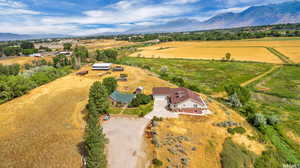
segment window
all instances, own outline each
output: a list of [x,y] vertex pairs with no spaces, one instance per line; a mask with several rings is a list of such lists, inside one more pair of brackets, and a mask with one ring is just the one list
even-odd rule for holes
[[197,104],[194,104],[194,108],[197,108],[198,107]]

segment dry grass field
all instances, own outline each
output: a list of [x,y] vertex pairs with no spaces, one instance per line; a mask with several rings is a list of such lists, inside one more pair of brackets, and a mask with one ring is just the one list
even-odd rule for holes
[[298,47],[276,47],[275,49],[291,59],[292,61],[296,63],[300,63],[300,46]]
[[[210,110],[214,112],[213,115],[206,117],[200,117],[182,116],[178,119],[168,119],[158,123],[160,124],[155,128],[161,145],[158,149],[151,145],[150,146],[153,151],[151,154],[153,155],[163,162],[164,167],[169,165],[173,167],[176,165],[181,165],[181,158],[189,158],[189,168],[221,168],[220,159],[220,153],[222,150],[225,138],[231,136],[234,142],[245,147],[259,156],[266,147],[254,140],[250,140],[247,135],[254,136],[255,132],[243,117],[242,117],[235,112],[216,102],[211,100],[209,104]],[[242,135],[237,134],[233,135],[228,134],[226,128],[214,126],[213,123],[232,120],[241,124],[247,130],[246,134]],[[184,136],[188,137],[188,140],[183,140],[182,143],[175,144],[178,148],[182,148],[185,153],[186,154],[179,152],[175,155],[170,152],[172,145],[168,145],[167,138],[171,136],[173,137]],[[171,161],[167,161],[169,157]],[[192,150],[193,147],[197,150]]]
[[133,42],[123,41],[110,40],[98,39],[93,39],[91,40],[82,40],[79,42],[79,46],[80,45],[86,46],[89,50],[93,51],[99,49],[104,49],[115,48],[130,45],[134,44]]
[[[0,167],[29,168],[39,168],[43,167],[60,168],[66,167],[75,168],[81,166],[81,157],[78,149],[78,145],[82,140],[85,125],[83,118],[83,112],[88,99],[89,88],[93,82],[109,76],[119,76],[120,72],[101,77],[97,75],[104,72],[98,71],[90,71],[90,73],[84,77],[76,76],[74,73],[33,90],[29,93],[4,104],[0,105]],[[125,72],[129,77],[129,82],[119,82],[120,90],[131,92],[138,86],[144,86],[146,93],[150,93],[153,86],[173,86],[167,82],[157,78],[150,73],[140,69],[132,67],[125,67]],[[88,66],[82,69],[91,70]],[[148,82],[150,80],[153,82]]]
[[210,41],[178,42],[171,42],[163,43],[149,47],[141,48],[142,51],[132,54],[131,56],[135,57],[139,56],[151,58],[151,57],[158,58],[156,57],[165,58],[178,58],[201,59],[222,59],[227,52],[231,53],[231,57],[235,60],[247,61],[266,62],[279,64],[283,62],[275,55],[269,52],[265,47],[300,47],[300,40],[269,40],[261,41],[241,40],[239,41]]
[[2,59],[0,59],[0,64],[6,65],[17,64],[23,65],[27,63],[31,64],[33,60],[37,60],[44,59],[48,61],[52,60],[52,57],[51,56],[47,57],[39,58],[35,57],[31,57],[19,56],[21,57],[17,57]]

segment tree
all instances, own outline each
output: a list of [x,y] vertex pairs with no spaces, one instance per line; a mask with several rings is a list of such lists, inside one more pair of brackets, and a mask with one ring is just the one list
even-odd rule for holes
[[100,82],[95,82],[92,86],[90,90],[90,95],[89,102],[90,100],[89,104],[94,103],[96,107],[96,110],[98,114],[103,114],[107,113],[107,112],[109,105],[108,100],[107,102],[108,93],[105,86]]
[[112,49],[109,49],[105,50],[97,50],[96,53],[96,59],[99,61],[103,61],[112,62],[116,60],[117,60],[118,52],[116,50]]
[[64,43],[63,46],[65,51],[70,51],[72,47],[72,44],[70,43]]
[[53,63],[54,67],[58,68],[61,67],[66,66],[71,64],[69,59],[64,54],[60,54],[56,56],[52,59],[53,61]]
[[72,58],[72,65],[74,69],[79,69],[77,68],[81,67],[81,63],[84,62],[86,62],[86,60],[89,56],[89,53],[86,47],[82,46],[76,46],[73,53]]
[[[247,89],[237,84],[231,84],[226,86],[225,85],[225,90],[227,93],[229,97],[236,98],[239,100],[242,105],[244,105],[250,100],[251,94],[250,96],[250,91]],[[231,100],[233,100],[232,98]]]
[[231,53],[226,53],[225,55],[225,59],[226,61],[230,61],[231,57]]
[[22,52],[24,55],[30,55],[38,52],[37,51],[36,49],[23,49]]
[[107,77],[109,78],[105,78],[103,81],[103,85],[106,87],[108,94],[109,95],[115,91],[117,87],[118,86],[117,81],[114,77]]
[[33,43],[28,41],[25,41],[21,43],[20,46],[22,49],[34,49],[34,44]]
[[184,86],[185,82],[184,81],[181,77],[173,77],[172,79],[172,83],[173,82],[178,85],[180,86]]
[[10,47],[12,46],[3,48],[3,51],[4,55],[8,56],[12,56],[19,55],[20,51],[21,51],[19,47]]

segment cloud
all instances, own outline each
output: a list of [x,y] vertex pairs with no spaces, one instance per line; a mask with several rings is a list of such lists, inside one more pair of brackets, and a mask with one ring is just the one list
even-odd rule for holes
[[165,2],[168,4],[182,4],[195,3],[199,1],[200,0],[170,0]]
[[109,7],[103,9],[95,10],[83,11],[82,14],[84,16],[70,17],[48,17],[41,20],[45,23],[50,24],[61,24],[65,23],[80,24],[122,24],[138,22],[144,22],[155,19],[163,17],[167,17],[178,16],[185,13],[190,11],[190,7],[182,8],[178,7],[180,6],[170,5],[151,5],[153,4],[147,5],[139,2],[121,1],[114,5],[110,5]]
[[4,7],[17,8],[22,8],[26,6],[25,4],[20,2],[8,0],[0,0],[0,7]]
[[29,10],[23,9],[1,9],[0,7],[1,11],[0,9],[0,15],[38,15],[42,14],[41,12]]
[[218,15],[219,14],[231,12],[234,13],[238,13],[243,11],[249,8],[251,6],[245,6],[247,7],[242,7],[230,8],[222,9],[211,12],[215,15]]
[[36,15],[43,14],[40,12],[27,9],[27,5],[23,4],[25,3],[15,1],[7,0],[0,0],[0,15]]

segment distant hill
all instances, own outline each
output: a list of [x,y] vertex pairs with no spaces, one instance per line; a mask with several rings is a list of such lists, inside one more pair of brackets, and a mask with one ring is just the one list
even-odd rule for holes
[[5,41],[22,40],[34,39],[49,38],[56,38],[67,37],[66,35],[52,34],[36,34],[32,35],[28,34],[21,34],[5,33],[0,33],[0,41]]
[[143,26],[132,29],[126,32],[129,33],[143,33],[166,32],[174,32],[202,30],[215,29],[232,28],[239,27],[252,26],[269,25],[285,23],[300,23],[300,1],[295,1],[293,2],[289,2],[277,4],[273,4],[261,6],[254,6],[247,9],[239,13],[226,13],[220,14],[209,19],[205,21],[201,22],[194,19],[180,19],[169,22],[163,24],[150,26]]

